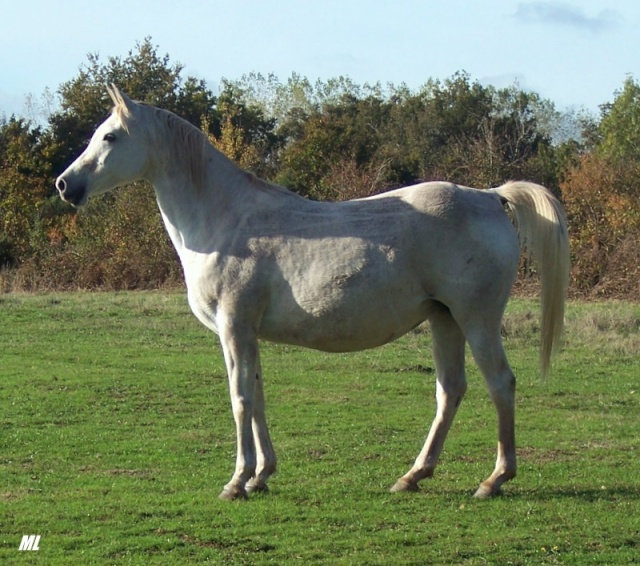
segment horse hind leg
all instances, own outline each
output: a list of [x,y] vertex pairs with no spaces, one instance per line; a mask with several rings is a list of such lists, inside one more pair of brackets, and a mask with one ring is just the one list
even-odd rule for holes
[[432,476],[447,435],[459,406],[466,391],[466,382],[464,366],[465,356],[465,338],[460,328],[447,309],[443,307],[430,318],[432,333],[434,358],[436,367],[437,379],[436,389],[437,411],[425,443],[412,468],[396,482],[390,491],[417,491],[419,480]]
[[515,421],[515,378],[510,368],[502,346],[502,342],[500,334],[500,324],[495,324],[491,329],[485,325],[479,325],[467,334],[472,353],[485,379],[493,402],[496,408],[498,419],[498,443],[496,464],[493,473],[484,481],[480,485],[475,494],[476,498],[485,498],[501,494],[503,484],[516,476]]

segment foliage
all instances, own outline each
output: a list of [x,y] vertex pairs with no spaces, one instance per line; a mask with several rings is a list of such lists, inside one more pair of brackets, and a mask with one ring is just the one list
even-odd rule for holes
[[[279,140],[274,131],[275,119],[266,117],[262,108],[256,104],[246,100],[244,92],[240,87],[229,82],[223,80],[222,90],[217,100],[216,110],[219,117],[219,126],[209,133],[209,137],[213,145],[244,168],[251,170],[261,176],[267,176],[273,171],[275,154],[279,146]],[[205,130],[211,130],[205,116],[203,126]]]
[[215,124],[217,117],[215,109],[216,99],[203,81],[190,77],[184,81],[181,75],[184,66],[170,63],[169,55],[160,56],[149,37],[135,47],[126,58],[109,57],[106,63],[102,63],[98,54],[89,54],[77,77],[62,84],[59,88],[61,102],[60,109],[50,116],[50,143],[55,150],[53,161],[54,170],[61,171],[79,154],[95,129],[104,119],[111,104],[105,86],[114,83],[134,99],[170,110],[199,126],[205,118],[208,124]]
[[39,129],[33,129],[25,120],[13,118],[0,125],[0,268],[4,265],[15,265],[20,258],[32,254],[37,243],[33,240],[38,238],[38,231],[46,233],[50,228],[50,223],[47,218],[48,198],[51,192],[49,186],[50,163],[47,158],[46,148],[40,143],[41,133]]
[[[325,104],[322,109],[307,116],[302,127],[295,138],[291,138],[282,155],[282,166],[279,173],[278,181],[304,195],[318,199],[340,199],[340,191],[347,187],[333,187],[326,179],[339,164],[353,162],[357,168],[375,166],[388,113],[388,103],[376,98],[359,99],[349,95],[344,95],[339,104]],[[293,130],[286,123],[283,128]]]
[[[433,365],[428,332],[413,333],[383,348],[349,355],[322,353],[269,343],[262,350],[268,417],[281,468],[271,481],[271,492],[239,503],[221,502],[215,497],[234,470],[235,436],[222,353],[190,312],[184,294],[136,293],[66,293],[3,296],[0,317],[3,357],[0,480],[0,562],[44,564],[378,564],[621,564],[637,562],[640,539],[638,453],[640,446],[640,393],[637,383],[640,337],[638,305],[623,303],[570,303],[567,314],[568,338],[549,381],[542,383],[537,371],[538,305],[531,301],[512,301],[507,312],[505,346],[518,378],[518,477],[505,486],[505,496],[485,502],[471,498],[476,486],[492,469],[495,459],[496,414],[474,364],[469,360],[469,390],[461,405],[433,480],[425,480],[420,493],[390,494],[387,488],[413,464],[435,410]],[[17,549],[23,534],[41,534],[40,549],[21,561]]]
[[562,190],[571,223],[571,235],[574,254],[574,272],[575,286],[584,293],[609,294],[640,296],[640,251],[637,244],[640,239],[640,135],[637,126],[640,122],[640,86],[629,78],[612,104],[605,106],[597,134],[598,142],[593,151],[582,156],[568,171]]
[[40,255],[31,267],[45,273],[53,273],[56,281],[55,287],[65,289],[136,289],[159,288],[167,284],[175,284],[181,281],[182,275],[177,256],[164,228],[153,192],[143,183],[135,183],[105,198],[92,202],[79,214],[69,217],[69,221],[59,232],[57,241],[52,241],[50,253]]
[[[289,119],[281,122],[280,129],[289,141],[282,153],[279,181],[308,196],[333,199],[356,194],[363,196],[391,187],[430,179],[449,179],[463,184],[485,186],[499,184],[511,178],[529,178],[555,186],[557,177],[548,123],[554,118],[555,112],[549,102],[514,88],[499,90],[472,82],[467,74],[461,73],[443,82],[430,81],[415,95],[406,89],[393,89],[386,95],[369,88],[365,97],[346,91],[341,97],[319,105],[306,104],[307,110],[290,111]],[[335,187],[336,171],[355,168],[365,180],[359,187]],[[371,171],[376,182],[370,183]]]
[[617,92],[614,102],[603,107],[603,116],[599,125],[600,142],[598,149],[599,154],[614,161],[632,161],[640,164],[640,84],[629,76],[625,81],[622,90]]
[[589,154],[582,157],[576,166],[571,169],[566,180],[562,185],[562,189],[567,211],[571,219],[571,239],[574,258],[574,287],[582,293],[611,294],[640,297],[640,251],[637,246],[640,236],[640,162],[614,161],[596,154]]

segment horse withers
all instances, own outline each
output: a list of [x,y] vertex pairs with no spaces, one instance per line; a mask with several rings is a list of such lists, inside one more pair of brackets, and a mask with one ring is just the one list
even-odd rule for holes
[[114,86],[108,89],[115,106],[110,116],[98,127],[86,149],[55,182],[62,198],[76,207],[84,205],[90,197],[144,178],[154,187],[162,218],[183,266],[191,311],[207,327],[219,335],[228,374],[231,400],[237,433],[236,469],[220,496],[226,499],[246,497],[248,492],[267,489],[267,479],[276,471],[276,458],[267,426],[259,348],[260,339],[335,352],[355,351],[380,346],[403,335],[423,321],[430,320],[437,379],[436,387],[437,411],[425,443],[412,468],[393,485],[391,491],[416,491],[420,480],[432,475],[449,429],[466,389],[464,357],[466,342],[485,379],[498,416],[498,448],[495,469],[476,491],[476,497],[495,496],[516,473],[514,410],[515,380],[502,347],[501,323],[523,248],[536,259],[542,282],[541,368],[547,374],[552,352],[562,333],[569,264],[566,219],[561,205],[549,190],[528,182],[512,182],[498,188],[479,190],[443,182],[423,183],[363,199],[333,203],[311,201],[242,170],[213,147],[202,132],[170,112],[132,101]]

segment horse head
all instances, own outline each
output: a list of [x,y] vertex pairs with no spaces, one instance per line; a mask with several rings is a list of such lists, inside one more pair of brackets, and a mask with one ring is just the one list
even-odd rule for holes
[[56,186],[63,200],[75,206],[84,206],[90,197],[107,192],[119,186],[144,178],[148,162],[147,144],[141,143],[139,138],[144,135],[143,129],[133,127],[140,112],[140,106],[129,98],[114,85],[106,88],[115,106],[110,116],[97,128],[85,150],[56,180]]

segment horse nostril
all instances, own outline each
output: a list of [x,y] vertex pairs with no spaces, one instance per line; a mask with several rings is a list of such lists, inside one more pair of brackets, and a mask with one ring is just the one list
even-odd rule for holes
[[56,182],[56,186],[61,195],[66,191],[67,186],[66,182],[61,176]]
[[66,202],[69,203],[75,207],[81,206],[86,203],[87,198],[86,191],[86,187],[72,178],[70,183],[62,176],[57,179],[55,184],[61,199]]

